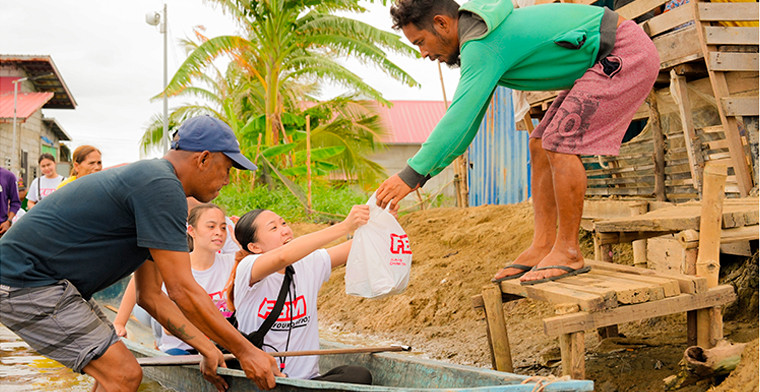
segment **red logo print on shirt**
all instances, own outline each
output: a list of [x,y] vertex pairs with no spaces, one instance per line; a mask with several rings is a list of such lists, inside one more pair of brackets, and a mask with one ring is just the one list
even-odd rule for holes
[[391,242],[390,248],[390,252],[394,254],[412,254],[408,237],[405,233],[404,235],[390,234]]
[[[291,313],[292,311],[294,321],[306,316],[307,312],[305,297],[303,295],[296,297],[294,302],[285,302],[282,310],[277,320],[282,322],[291,320]],[[272,300],[265,298],[259,306],[258,315],[261,319],[266,319],[272,310],[276,302],[276,298]]]

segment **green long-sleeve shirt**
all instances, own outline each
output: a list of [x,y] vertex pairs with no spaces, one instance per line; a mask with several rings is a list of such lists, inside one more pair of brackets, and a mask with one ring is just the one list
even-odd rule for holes
[[[496,86],[505,86],[513,89],[533,91],[569,89],[599,58],[608,55],[614,45],[617,22],[617,14],[605,8],[574,4],[546,4],[513,10],[511,0],[473,0],[460,7],[459,28],[461,71],[460,80],[450,107],[416,155],[408,160],[408,165],[399,175],[411,188],[421,184],[441,171],[466,150],[476,134]],[[479,22],[480,28],[466,29]],[[472,37],[473,32],[482,34]]]

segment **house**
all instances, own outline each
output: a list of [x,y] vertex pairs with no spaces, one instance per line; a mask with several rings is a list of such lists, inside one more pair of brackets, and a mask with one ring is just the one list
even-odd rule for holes
[[41,109],[75,109],[76,102],[62,78],[51,57],[44,55],[0,55],[0,165],[10,170],[28,184],[38,175],[37,159],[41,153],[51,153],[59,163],[58,172],[67,176],[71,152],[60,142],[72,140],[56,119],[44,116]]
[[[389,175],[399,172],[405,167],[408,159],[415,155],[446,111],[446,107],[443,101],[418,101],[392,100],[392,108],[378,105],[376,109],[387,131],[386,135],[382,141],[388,148],[373,155],[369,158],[382,166]],[[444,205],[453,206],[455,202],[454,175],[453,167],[449,166],[438,175],[430,179],[423,188],[424,194],[434,194],[441,193],[445,197]]]

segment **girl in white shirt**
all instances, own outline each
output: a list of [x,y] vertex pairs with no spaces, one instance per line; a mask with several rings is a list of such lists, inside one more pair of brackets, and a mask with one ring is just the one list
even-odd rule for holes
[[[228,308],[227,291],[227,285],[235,264],[235,254],[224,254],[219,252],[225,243],[227,233],[224,210],[214,204],[208,203],[198,205],[192,208],[188,215],[188,233],[192,273],[196,281],[208,294],[223,316],[228,317],[232,315],[232,311]],[[154,335],[158,349],[171,355],[185,355],[195,353],[191,346],[164,330],[155,320],[151,319]],[[114,326],[120,336],[126,336],[125,325],[135,303],[133,278],[128,285],[118,313],[114,322]]]
[[[346,264],[352,240],[325,250],[321,247],[352,232],[369,220],[369,207],[365,205],[354,206],[346,219],[342,222],[317,232],[294,239],[292,230],[280,216],[270,210],[253,210],[242,216],[236,225],[235,236],[242,249],[238,256],[238,264],[231,279],[234,283],[230,290],[229,298],[241,332],[247,334],[258,330],[276,303],[283,281],[286,267],[293,265],[294,273],[281,313],[264,338],[262,350],[270,352],[315,350],[319,348],[317,309],[317,294],[322,284],[328,280],[332,268]],[[318,365],[318,356],[279,358],[281,371],[293,378],[371,384],[371,376],[367,369],[355,365],[341,366],[320,376]]]
[[40,170],[43,175],[34,179],[30,186],[26,197],[27,199],[27,208],[30,209],[44,198],[56,190],[58,186],[64,179],[64,177],[57,174],[55,159],[50,153],[44,153],[39,156],[38,162]]

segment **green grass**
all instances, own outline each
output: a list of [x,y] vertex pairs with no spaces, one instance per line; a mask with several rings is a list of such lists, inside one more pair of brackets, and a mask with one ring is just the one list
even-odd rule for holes
[[312,199],[313,209],[318,212],[309,217],[300,202],[283,185],[270,190],[264,185],[257,185],[252,192],[247,184],[242,183],[238,184],[232,183],[222,189],[221,193],[213,202],[225,208],[228,215],[235,215],[240,216],[251,210],[260,208],[271,210],[289,221],[304,221],[325,222],[333,220],[341,220],[349,212],[352,205],[366,203],[369,196],[360,191],[348,186],[330,186],[326,184],[313,184]]

